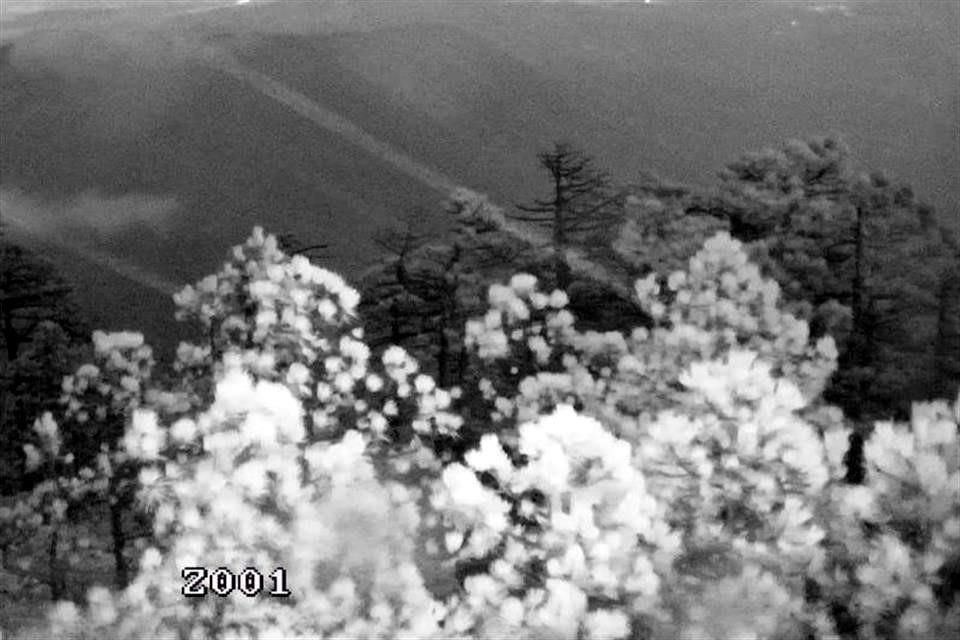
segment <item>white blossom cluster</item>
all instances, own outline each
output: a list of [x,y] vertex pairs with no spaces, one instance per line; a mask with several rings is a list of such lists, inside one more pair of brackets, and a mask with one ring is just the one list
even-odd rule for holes
[[188,286],[174,296],[179,319],[194,319],[214,334],[222,349],[228,345],[241,348],[262,347],[267,358],[256,368],[269,376],[271,364],[283,364],[290,351],[297,351],[311,362],[328,343],[330,330],[346,323],[354,316],[360,295],[337,274],[316,266],[303,256],[287,257],[278,247],[276,238],[257,227],[247,242],[234,248],[232,257],[217,274],[204,278],[194,286]]
[[[363,329],[355,324],[359,294],[338,275],[314,265],[302,256],[287,257],[278,247],[276,239],[257,228],[245,244],[234,248],[232,260],[218,273],[175,295],[179,318],[193,318],[214,333],[210,347],[182,344],[178,353],[179,370],[211,376],[218,365],[217,354],[238,353],[245,368],[259,378],[284,383],[303,404],[305,425],[312,438],[338,438],[346,429],[355,428],[371,433],[374,446],[394,440],[388,426],[402,415],[410,417],[415,436],[411,448],[416,449],[416,438],[451,433],[460,426],[460,418],[447,410],[452,402],[449,391],[437,388],[432,379],[419,372],[419,364],[399,346],[387,350],[379,362],[372,362],[370,349],[363,340]],[[409,456],[396,460],[400,467],[411,464]],[[419,454],[415,460],[428,465],[433,463]]]
[[[630,335],[577,331],[569,314],[550,310],[544,319],[534,315],[545,299],[529,276],[517,276],[509,284],[490,287],[490,313],[467,323],[467,340],[483,361],[560,363],[519,377],[517,365],[480,381],[496,422],[509,415],[519,425],[564,402],[579,402],[586,413],[600,419],[610,431],[636,443],[635,467],[644,470],[651,493],[673,507],[669,523],[683,531],[684,548],[673,568],[697,575],[704,562],[727,567],[727,579],[736,579],[738,572],[753,571],[777,581],[778,598],[787,597],[783,618],[756,624],[770,632],[786,619],[825,629],[824,610],[804,606],[802,575],[820,572],[829,524],[819,518],[821,495],[829,482],[838,480],[850,430],[825,407],[809,407],[832,373],[837,353],[829,337],[810,345],[807,324],[779,308],[779,288],[749,263],[740,244],[721,232],[689,261],[689,271],[677,271],[661,281],[656,275],[637,282],[637,295],[657,322],[653,330],[637,329]],[[474,529],[486,548],[494,544],[488,529]],[[799,417],[810,412],[821,414],[829,428]],[[697,600],[680,590],[672,595],[689,604]],[[515,441],[507,432],[500,438],[511,447]],[[745,613],[738,624],[748,624],[754,615]],[[933,468],[932,477],[953,479]],[[949,495],[944,502],[956,506],[957,496]]]
[[[301,404],[285,385],[251,378],[239,356],[227,357],[212,406],[194,418],[183,418],[166,428],[159,425],[156,414],[146,410],[135,412],[130,432],[139,435],[129,453],[153,460],[166,445],[164,439],[202,439],[204,454],[179,461],[167,460],[141,470],[140,482],[153,507],[157,545],[142,553],[139,576],[118,597],[91,590],[85,617],[66,604],[56,615],[60,633],[69,633],[72,621],[103,637],[175,637],[187,627],[191,638],[238,637],[433,637],[443,608],[427,592],[411,555],[419,518],[410,494],[403,487],[380,484],[366,451],[365,437],[354,429],[337,442],[305,442]],[[190,602],[171,586],[182,584],[181,568],[195,566],[289,568],[289,582],[297,588],[291,600],[235,598],[218,607],[202,600]]]
[[[48,538],[53,534],[61,535],[69,529],[69,510],[85,506],[108,493],[109,476],[99,468],[79,467],[74,460],[74,454],[66,448],[60,428],[50,412],[46,412],[32,425],[36,441],[23,446],[27,471],[43,472],[43,480],[25,494],[18,496],[10,505],[0,505],[0,547],[5,559],[12,559],[9,550],[29,545],[37,539]],[[86,536],[76,535],[71,537],[63,536],[62,544],[57,546],[61,564],[68,567],[80,564],[91,542]],[[27,555],[18,555],[13,563],[20,573],[18,590],[27,593],[37,586],[37,581],[30,579],[31,572],[36,570],[34,557]],[[106,463],[107,456],[103,453],[97,461]]]
[[[863,487],[835,487],[827,529],[835,554],[828,558],[819,580],[836,600],[852,602],[867,633],[878,634],[891,623],[891,611],[895,611],[897,637],[912,639],[951,636],[960,631],[960,600],[954,596],[947,607],[936,591],[950,588],[946,572],[960,560],[960,396],[952,407],[944,401],[914,404],[910,424],[879,422],[864,447],[868,479]],[[876,534],[869,534],[867,526],[881,528]]]
[[691,258],[687,271],[674,271],[664,281],[655,273],[636,283],[636,291],[641,303],[661,325],[656,331],[674,333],[674,338],[664,337],[664,341],[682,345],[689,341],[701,357],[714,357],[721,351],[736,347],[752,350],[773,365],[776,374],[793,379],[809,400],[819,396],[834,369],[837,351],[832,338],[824,337],[811,345],[807,322],[780,308],[780,288],[776,281],[762,276],[758,267],[750,263],[741,243],[724,231],[705,241],[704,248]]
[[[259,228],[220,273],[178,294],[181,315],[204,322],[212,338],[209,345],[180,345],[176,386],[164,389],[150,376],[149,353],[135,334],[97,335],[98,357],[64,382],[68,416],[87,410],[87,424],[122,417],[127,427],[99,468],[52,476],[27,499],[0,513],[0,544],[14,544],[16,531],[67,517],[69,489],[103,479],[124,456],[140,465],[138,488],[156,526],[131,584],[121,592],[91,589],[85,609],[61,603],[50,618],[51,637],[288,638],[709,638],[721,640],[839,639],[836,611],[846,607],[865,638],[949,638],[960,626],[960,599],[945,599],[946,573],[960,546],[960,402],[916,405],[910,425],[880,423],[866,443],[867,482],[858,487],[840,480],[850,427],[840,412],[815,400],[837,357],[829,339],[811,344],[806,324],[779,308],[779,289],[748,262],[739,244],[720,233],[689,261],[687,270],[637,282],[637,296],[656,322],[627,334],[580,331],[563,292],[540,293],[535,277],[522,273],[489,289],[489,312],[466,323],[466,342],[475,355],[477,394],[439,388],[406,350],[394,346],[374,358],[353,318],[357,299],[340,277],[282,253]],[[292,598],[183,598],[180,593],[184,566],[289,568]],[[484,403],[486,434],[459,458],[438,458],[430,448],[432,437],[459,437],[467,397]],[[434,593],[425,586],[427,562],[416,547],[440,541],[456,567],[472,567],[449,593]],[[41,468],[70,455],[54,418],[37,422],[33,459]]]
[[[41,473],[43,480],[11,506],[0,510],[0,547],[7,549],[32,537],[54,536],[64,542],[54,547],[68,565],[79,563],[91,543],[86,536],[69,536],[69,511],[85,510],[98,501],[117,498],[120,492],[131,487],[129,482],[117,480],[116,468],[129,462],[116,440],[124,434],[125,423],[137,408],[149,401],[158,408],[165,406],[161,398],[147,389],[153,367],[152,350],[144,343],[142,334],[131,332],[109,333],[94,331],[94,363],[85,364],[63,379],[58,419],[50,412],[46,412],[33,423],[34,441],[24,445],[26,471]],[[65,433],[58,420],[75,427]],[[77,459],[74,450],[84,452],[83,465]],[[99,436],[113,441],[113,448],[98,440]],[[136,438],[135,431],[127,431],[125,438]],[[20,564],[29,564],[30,558],[23,558]]]
[[[496,548],[499,556],[487,574],[467,579],[462,597],[454,598],[450,624],[456,632],[492,633],[486,625],[489,619],[497,620],[496,633],[504,633],[506,623],[514,634],[532,630],[572,637],[582,628],[587,637],[624,637],[629,629],[629,614],[653,614],[658,611],[660,579],[654,566],[666,567],[680,546],[680,536],[664,524],[664,506],[646,491],[643,475],[632,465],[630,444],[612,436],[599,422],[576,414],[569,406],[561,406],[555,413],[520,427],[519,450],[528,462],[515,468],[494,434],[483,436],[479,448],[466,454],[465,463],[446,466],[431,503],[450,528],[446,536],[447,549],[464,557],[480,557]],[[495,480],[495,488],[480,485],[477,472],[489,472]],[[615,606],[587,606],[591,600],[611,603]],[[514,509],[521,517],[508,518]]]
[[106,333],[96,330],[93,335],[95,363],[80,366],[75,373],[64,378],[62,384],[63,395],[60,401],[66,405],[66,416],[82,424],[93,418],[101,422],[107,419],[108,413],[123,413],[136,407],[142,402],[154,365],[151,346],[145,344],[142,334],[131,332]]

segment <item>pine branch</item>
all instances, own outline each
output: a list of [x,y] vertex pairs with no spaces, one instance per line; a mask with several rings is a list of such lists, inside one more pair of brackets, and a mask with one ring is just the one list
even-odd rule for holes
[[548,216],[540,217],[526,216],[522,216],[514,214],[510,214],[508,217],[512,219],[530,222],[541,223],[547,224],[551,222],[552,218]]
[[31,291],[8,294],[0,293],[0,304],[16,303],[49,296],[59,295],[63,295],[72,291],[72,287],[65,285],[50,285],[52,286],[39,287]]
[[555,203],[539,200],[535,200],[533,205],[526,205],[518,204],[514,206],[519,209],[526,212],[535,213],[552,213],[555,209]]

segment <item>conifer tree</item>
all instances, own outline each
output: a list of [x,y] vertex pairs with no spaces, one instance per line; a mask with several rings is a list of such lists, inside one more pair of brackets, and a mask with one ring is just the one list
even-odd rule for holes
[[489,220],[489,215],[501,215],[490,203],[476,194],[464,192],[452,195],[446,210],[453,219],[452,230],[442,235],[428,233],[421,222],[423,213],[406,216],[398,225],[378,232],[376,240],[386,255],[363,279],[363,300],[361,308],[369,323],[367,329],[368,340],[375,349],[400,344],[416,353],[426,362],[433,361],[438,382],[450,385],[462,381],[466,366],[461,347],[464,321],[484,305],[485,287],[521,262],[521,255],[529,260],[536,252],[521,241],[501,231]]
[[582,238],[584,234],[596,233],[612,226],[611,217],[620,209],[617,205],[624,196],[613,188],[608,174],[593,167],[593,159],[565,143],[557,142],[552,149],[538,154],[540,166],[549,174],[550,194],[531,203],[516,205],[519,212],[511,215],[511,219],[538,224],[550,231],[550,246],[554,254],[553,263],[556,282],[561,289],[566,289],[571,282],[570,268],[566,263],[565,252],[575,239]]
[[[36,416],[33,412],[50,399],[44,392],[59,384],[59,380],[73,365],[69,350],[50,355],[49,350],[78,344],[87,331],[71,299],[72,287],[41,257],[4,237],[0,227],[0,450],[3,454],[0,467],[12,470],[20,468],[20,452],[24,437]],[[37,369],[37,358],[48,359],[54,367]],[[9,491],[6,474],[2,474],[0,492]]]
[[696,190],[680,185],[669,185],[656,177],[627,187],[624,208],[623,221],[612,247],[617,257],[626,264],[630,277],[643,277],[654,271],[669,273],[686,266],[687,261],[696,253],[707,239],[719,231],[729,231],[729,221],[700,209]]
[[360,279],[363,295],[360,308],[368,319],[367,338],[370,345],[376,349],[393,344],[401,345],[420,334],[420,313],[423,301],[416,295],[412,283],[411,264],[414,260],[413,254],[422,244],[427,236],[418,228],[416,217],[408,216],[397,224],[377,231],[375,235],[376,244],[384,251],[384,257]]

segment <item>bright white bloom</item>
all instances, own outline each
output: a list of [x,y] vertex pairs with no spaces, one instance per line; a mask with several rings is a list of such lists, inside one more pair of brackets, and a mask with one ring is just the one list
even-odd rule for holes
[[492,434],[487,434],[482,437],[479,448],[467,453],[465,457],[466,463],[473,469],[477,471],[483,471],[492,470],[500,473],[504,473],[509,471],[511,467],[510,461],[500,444],[498,438]]
[[587,636],[591,640],[617,640],[627,637],[630,631],[628,618],[622,611],[602,609],[598,609],[587,614],[584,624]]
[[28,443],[28,444],[23,445],[23,449],[25,456],[25,466],[28,471],[32,471],[38,468],[42,463],[43,457],[39,450],[33,445]]
[[537,279],[535,276],[528,274],[515,274],[510,280],[510,287],[518,297],[529,297],[535,290],[537,283]]
[[148,460],[156,458],[159,454],[160,450],[164,443],[165,438],[158,425],[157,415],[152,411],[138,410],[134,412],[131,426],[124,438],[124,448],[132,456]]
[[131,349],[142,347],[144,340],[142,333],[132,332],[118,332],[108,333],[98,330],[93,333],[94,346],[97,352],[101,353],[105,353],[116,350]]
[[419,395],[429,393],[435,389],[435,381],[429,376],[421,374],[414,379],[414,387]]
[[555,309],[560,309],[567,306],[569,299],[565,291],[557,289],[550,293],[549,302],[550,306]]

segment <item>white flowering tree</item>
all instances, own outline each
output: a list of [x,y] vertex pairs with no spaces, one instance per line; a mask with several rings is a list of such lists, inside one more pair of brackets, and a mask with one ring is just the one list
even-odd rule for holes
[[960,397],[953,406],[944,401],[914,405],[910,423],[879,422],[865,445],[866,477],[863,485],[834,485],[825,504],[828,552],[815,580],[846,625],[857,628],[863,638],[912,638],[951,637],[960,632],[960,489]]
[[[637,283],[638,298],[658,324],[650,330],[637,328],[631,335],[577,331],[563,292],[540,293],[534,277],[521,275],[490,289],[490,312],[467,323],[467,341],[489,366],[479,385],[490,405],[490,420],[498,434],[484,436],[477,451],[466,454],[464,465],[486,481],[482,486],[448,465],[440,483],[441,506],[450,511],[447,541],[465,559],[485,558],[485,574],[464,583],[491,589],[488,576],[502,571],[500,594],[524,591],[512,621],[535,626],[550,599],[547,581],[568,580],[582,607],[560,607],[583,615],[568,622],[576,629],[592,615],[608,621],[614,610],[622,628],[662,633],[707,633],[699,625],[719,615],[729,624],[721,636],[749,631],[767,635],[786,625],[824,625],[822,613],[803,602],[805,569],[816,560],[823,531],[814,521],[818,496],[830,478],[826,448],[815,427],[797,415],[818,395],[832,371],[836,353],[829,338],[810,344],[806,324],[779,308],[779,288],[749,263],[739,243],[720,233],[689,261],[689,268],[662,279],[655,274]],[[555,443],[547,455],[530,443],[532,425],[555,409],[570,418],[570,404],[592,419],[569,430],[604,433]],[[768,584],[767,591],[754,597],[756,606],[699,611],[706,590],[724,593],[739,584],[749,591]],[[623,590],[625,576],[593,582],[603,570],[589,568],[594,556],[638,572],[641,565],[651,571],[644,594]],[[622,494],[600,480],[624,475],[603,468],[625,455],[633,474],[625,483],[641,494]],[[630,512],[638,529],[626,534],[615,518],[604,519],[598,510],[608,486],[615,513]],[[583,520],[582,529],[554,548],[555,527],[568,528],[567,517]],[[589,497],[577,505],[575,487],[586,480]],[[555,465],[528,477],[527,473],[539,464]],[[492,509],[493,515],[477,511],[478,504]],[[520,473],[528,483],[518,482],[510,473]],[[607,534],[620,546],[613,552]]]
[[[806,323],[779,308],[779,288],[749,263],[739,243],[720,233],[689,261],[689,268],[664,278],[654,275],[636,283],[638,295],[658,324],[651,330],[638,329],[629,337],[614,333],[578,332],[559,292],[549,295],[535,291],[536,279],[524,275],[490,288],[490,312],[467,323],[467,342],[492,366],[479,385],[490,404],[490,423],[500,425],[496,447],[485,436],[478,451],[496,451],[501,463],[524,456],[523,425],[561,404],[577,404],[582,412],[601,420],[609,431],[636,445],[635,466],[643,470],[652,494],[670,507],[669,526],[682,535],[682,550],[661,577],[679,614],[671,632],[707,635],[706,623],[720,627],[719,638],[755,633],[764,638],[787,628],[830,629],[826,614],[842,600],[808,602],[808,594],[830,542],[822,495],[829,486],[843,494],[842,467],[850,431],[834,411],[815,403],[835,367],[836,351],[829,337],[811,341]],[[444,498],[454,515],[447,541],[455,547],[476,534],[485,542],[459,551],[468,558],[484,557],[487,573],[504,570],[505,557],[526,576],[539,566],[541,582],[551,578],[542,546],[524,557],[510,540],[543,530],[543,524],[529,522],[530,496],[536,495],[546,513],[573,509],[571,497],[543,505],[544,491],[510,493],[510,483],[488,463],[475,468],[488,495],[481,499],[461,471],[443,480],[445,495],[456,496],[451,481],[461,488],[471,509],[484,504],[496,514],[469,521],[453,498]],[[913,577],[921,585],[945,580],[930,573]],[[514,622],[527,621],[538,614],[514,609]],[[739,590],[740,605],[733,608],[727,594]],[[719,569],[704,586],[703,570]],[[889,601],[874,609],[890,617]],[[564,478],[564,466],[545,476]],[[955,444],[936,455],[956,455]],[[757,606],[742,606],[746,592]],[[638,621],[648,628],[657,626],[651,618]],[[947,495],[945,503],[956,507],[956,495]],[[755,589],[765,583],[769,588],[763,597]],[[951,526],[941,512],[933,520]],[[502,537],[492,535],[490,516]],[[516,576],[503,579],[515,590]],[[688,591],[690,579],[702,584]],[[493,588],[483,574],[483,589]]]
[[[183,318],[192,315],[207,328],[208,345],[180,345],[176,368],[182,377],[174,389],[143,389],[144,376],[122,375],[115,389],[101,379],[107,367],[88,365],[64,383],[68,394],[86,393],[92,386],[127,409],[127,429],[118,443],[123,456],[138,463],[142,504],[153,516],[152,544],[141,557],[138,577],[116,598],[102,590],[91,591],[89,614],[78,619],[70,607],[61,608],[56,617],[57,635],[80,629],[104,637],[127,637],[134,632],[199,637],[252,634],[328,633],[389,635],[400,628],[419,638],[438,623],[420,581],[420,573],[409,557],[417,540],[416,486],[381,485],[367,450],[383,453],[376,459],[382,470],[394,475],[435,462],[417,438],[457,428],[456,417],[443,412],[450,400],[401,348],[391,348],[374,364],[352,320],[358,296],[337,275],[281,253],[274,239],[257,230],[218,274],[177,295]],[[258,609],[241,596],[225,606],[184,598],[185,567],[260,568],[274,572],[274,587]],[[130,363],[121,350],[139,347],[142,336],[97,334],[98,344],[111,342],[109,364],[118,370]],[[109,406],[92,409],[74,397],[67,408],[75,419],[96,423],[110,420]],[[288,582],[298,587],[284,598],[272,593]],[[349,550],[367,536],[367,543]]]
[[[301,254],[289,258],[278,247],[275,239],[258,228],[245,244],[237,247],[222,270],[175,295],[179,318],[197,321],[209,337],[208,345],[180,345],[178,368],[190,373],[191,388],[197,389],[196,381],[219,376],[221,355],[231,352],[239,353],[248,372],[256,378],[284,383],[303,404],[307,434],[313,439],[332,440],[352,428],[370,432],[375,442],[416,445],[418,436],[428,437],[457,428],[457,418],[444,412],[450,402],[449,394],[420,372],[418,363],[399,346],[386,350],[379,362],[373,362],[355,314],[360,295],[337,274],[315,266]],[[194,396],[198,407],[210,398]]]
[[[337,442],[308,442],[302,404],[284,384],[262,380],[255,382],[238,354],[227,355],[212,405],[206,411],[165,428],[152,410],[136,411],[126,443],[130,455],[155,462],[139,474],[144,500],[155,512],[156,545],[143,552],[138,577],[117,596],[99,589],[89,592],[89,607],[82,619],[72,605],[62,605],[55,613],[55,631],[63,638],[80,628],[99,637],[243,638],[296,637],[427,637],[436,631],[439,606],[425,589],[412,556],[418,518],[413,495],[401,485],[379,482],[367,452],[368,437],[353,429]],[[203,442],[203,453],[174,460],[160,453]],[[207,583],[206,573],[222,576]],[[232,575],[243,576],[234,588]]]
[[[806,324],[781,308],[778,288],[749,263],[741,245],[725,234],[715,236],[679,271],[638,281],[635,294],[656,324],[629,333],[580,331],[563,291],[540,292],[535,277],[521,274],[490,288],[487,313],[466,323],[465,340],[476,361],[469,389],[442,389],[398,346],[372,357],[356,318],[357,295],[339,276],[279,250],[272,237],[257,229],[220,272],[179,293],[180,315],[198,320],[208,335],[204,345],[181,345],[177,368],[182,379],[166,390],[133,375],[106,385],[109,397],[120,397],[126,426],[113,455],[136,462],[140,502],[154,525],[130,584],[120,591],[90,590],[86,607],[60,603],[49,620],[48,635],[67,638],[503,638],[767,638],[922,638],[956,631],[960,615],[955,590],[960,536],[960,402],[916,406],[911,425],[881,424],[866,446],[868,472],[865,485],[843,483],[843,460],[850,430],[841,413],[817,401],[837,358],[830,338],[811,341]],[[103,337],[117,374],[131,363],[132,336]],[[441,561],[462,579],[443,592],[424,578]],[[54,423],[41,421],[37,429],[48,450],[64,455]],[[107,369],[80,370],[66,387],[98,386]],[[436,456],[437,438],[466,439],[460,456]],[[0,514],[9,525],[34,518],[28,506]],[[464,434],[464,409],[475,422],[485,412],[479,431]]]

